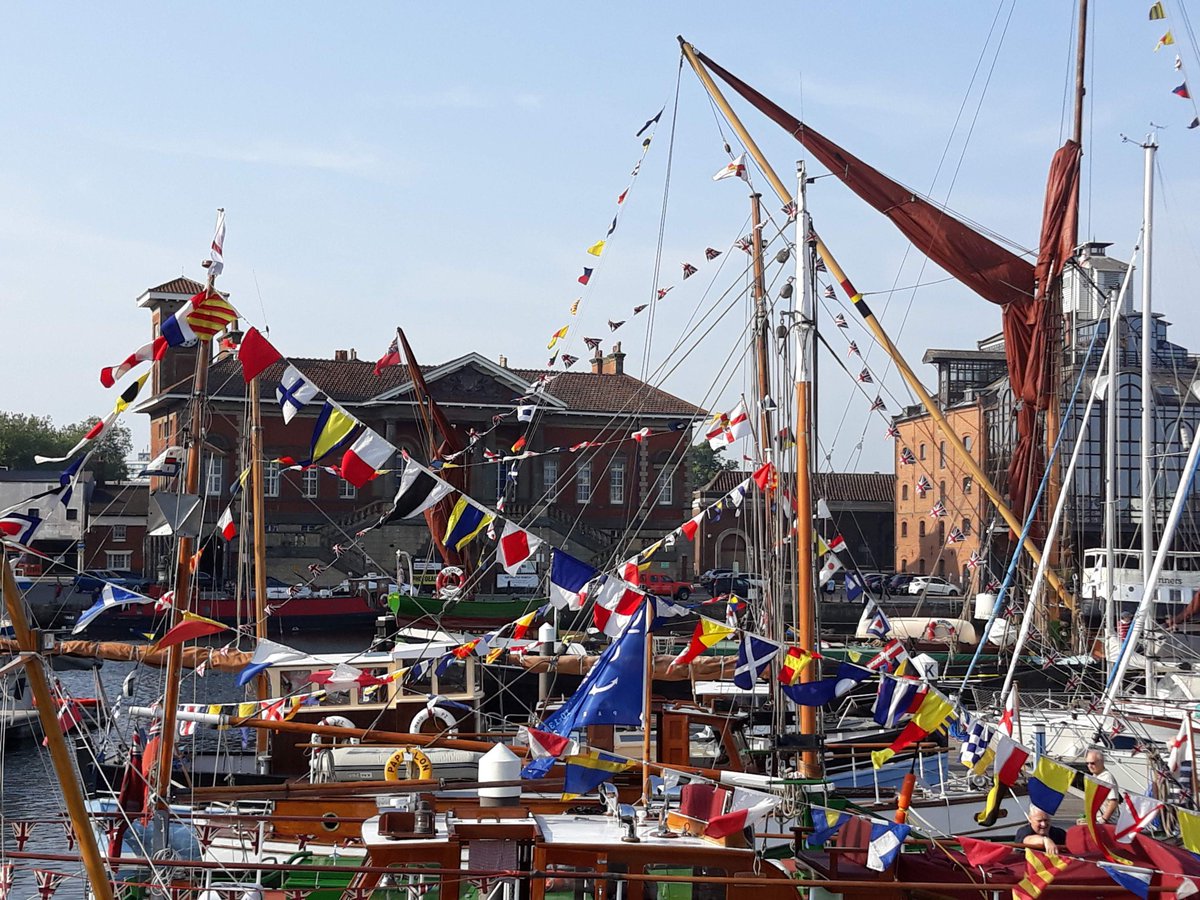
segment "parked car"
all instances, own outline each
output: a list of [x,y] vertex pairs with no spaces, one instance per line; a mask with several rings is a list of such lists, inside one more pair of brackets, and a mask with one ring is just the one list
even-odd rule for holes
[[75,577],[75,591],[79,593],[96,594],[100,592],[106,584],[112,584],[120,586],[125,586],[115,570],[101,569],[84,571]]
[[908,593],[908,586],[914,578],[914,576],[906,573],[896,573],[888,581],[888,593],[892,595],[904,594]]
[[675,580],[662,573],[649,572],[640,574],[639,587],[658,596],[672,598],[682,602],[687,600],[696,588],[691,582]]
[[759,575],[743,574],[734,575],[730,574],[715,578],[706,588],[713,598],[724,595],[735,595],[742,599],[750,601],[757,601],[763,596],[765,585],[764,581]]
[[958,587],[950,583],[943,578],[936,576],[917,576],[910,581],[907,589],[909,594],[914,595],[924,594],[948,596],[958,596],[960,592]]
[[698,583],[702,586],[708,586],[715,578],[736,574],[732,568],[716,568],[707,570],[698,577]]
[[116,583],[131,590],[143,592],[146,587],[152,583],[152,580],[143,577],[141,573],[131,570],[113,569],[108,571],[112,571],[117,577]]
[[881,573],[867,573],[863,575],[864,584],[868,591],[877,595],[882,595],[888,592],[889,584],[889,577]]

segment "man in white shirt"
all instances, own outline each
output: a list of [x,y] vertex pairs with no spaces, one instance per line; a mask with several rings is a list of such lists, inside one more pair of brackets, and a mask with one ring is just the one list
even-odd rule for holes
[[1106,769],[1104,751],[1094,748],[1087,751],[1085,762],[1088,776],[1099,783],[1110,788],[1110,793],[1101,806],[1097,819],[1097,823],[1108,823],[1114,820],[1118,810],[1121,796],[1120,789],[1113,774]]

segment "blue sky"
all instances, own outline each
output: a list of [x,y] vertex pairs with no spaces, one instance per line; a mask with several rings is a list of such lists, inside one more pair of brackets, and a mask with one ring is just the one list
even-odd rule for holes
[[[630,319],[620,333],[633,371],[660,365],[698,306],[739,282],[711,265],[681,284],[680,263],[703,264],[704,246],[726,247],[745,229],[746,186],[710,178],[726,161],[718,126],[695,76],[683,71],[672,143],[679,32],[723,65],[868,162],[1027,248],[1036,242],[1046,168],[1068,125],[1073,9],[1069,3],[662,4],[232,4],[14,5],[7,12],[0,154],[0,282],[5,348],[0,409],[45,412],[64,422],[109,410],[113,400],[96,375],[148,339],[148,320],[132,301],[144,288],[183,273],[199,278],[216,206],[229,210],[224,288],[251,323],[270,326],[273,341],[289,356],[324,356],[351,346],[372,359],[383,351],[396,324],[405,327],[422,362],[438,362],[471,349],[524,366],[544,365],[546,340],[567,318],[585,248],[604,234],[640,149],[635,130],[665,102],[668,109],[566,350],[582,357],[581,335],[609,337],[606,319]],[[1126,256],[1141,214],[1141,155],[1121,134],[1140,140],[1152,122],[1163,126],[1155,268],[1159,305],[1176,324],[1175,339],[1200,349],[1200,326],[1188,313],[1198,258],[1192,209],[1200,208],[1191,104],[1174,97],[1173,49],[1192,70],[1199,62],[1180,21],[1148,22],[1145,3],[1093,2],[1082,236],[1115,242],[1113,255]],[[820,179],[809,191],[817,226],[856,284],[869,293],[928,283],[872,302],[914,362],[927,346],[964,346],[999,329],[999,311],[925,266],[893,228],[833,179]],[[846,377],[824,366],[822,436],[834,468],[891,469],[890,448]],[[737,341],[741,309],[665,380],[664,387],[698,403],[732,404],[750,375],[737,371],[714,400],[709,384]],[[751,110],[738,106],[766,152],[788,181],[802,148]],[[652,339],[630,310],[667,284],[678,285],[657,310]],[[653,276],[668,156],[671,170],[659,279]],[[1154,54],[1156,38],[1174,24],[1177,46]],[[883,384],[901,401],[906,395],[894,373]]]

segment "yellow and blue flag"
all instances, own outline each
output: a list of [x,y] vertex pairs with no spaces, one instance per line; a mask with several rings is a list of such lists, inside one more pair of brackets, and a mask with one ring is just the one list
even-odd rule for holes
[[461,495],[450,515],[446,533],[442,543],[456,550],[460,550],[483,530],[495,516],[474,505],[465,495]]
[[1031,803],[1052,816],[1057,811],[1074,779],[1074,770],[1057,763],[1045,756],[1040,756],[1033,774],[1028,783],[1028,792]]
[[818,848],[822,846],[835,835],[851,818],[850,814],[840,810],[829,808],[813,806],[811,811],[813,822],[813,830],[804,841],[808,848]]
[[591,791],[617,774],[634,766],[633,762],[599,750],[594,749],[582,754],[565,757],[564,791],[562,797],[563,801],[572,800]]
[[314,463],[344,443],[358,425],[358,421],[327,400],[319,413],[313,432],[308,463]]

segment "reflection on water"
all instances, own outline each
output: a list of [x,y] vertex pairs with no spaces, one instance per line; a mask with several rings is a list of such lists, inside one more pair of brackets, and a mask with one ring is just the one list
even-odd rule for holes
[[[0,739],[0,757],[3,761],[0,795],[4,847],[8,851],[17,850],[11,823],[15,820],[37,821],[25,850],[75,855],[77,851],[68,849],[66,831],[61,823],[65,808],[48,752],[41,747],[40,727],[36,734],[8,735]],[[122,737],[129,735],[129,721],[119,711],[131,705],[151,706],[162,696],[164,672],[130,663],[107,662],[97,672],[76,670],[55,673],[65,690],[73,697],[95,697],[101,690],[109,705],[118,709],[118,731]],[[77,862],[38,862],[13,859],[15,874],[12,898],[37,897],[32,868],[48,869],[67,875],[54,896],[58,900],[84,897],[82,868]],[[185,671],[180,690],[180,704],[210,704],[235,702],[250,699],[250,688],[239,688],[233,674],[211,673],[200,679]],[[288,645],[317,655],[323,652],[345,652],[363,649],[370,635],[317,636],[299,633],[283,639]],[[219,732],[200,727],[194,738],[181,741],[182,751],[215,747]],[[122,686],[132,672],[132,698],[122,698]],[[100,751],[118,760],[118,750],[101,747]],[[81,753],[80,768],[87,768],[91,758]],[[231,732],[220,733],[221,740],[228,740]],[[241,740],[236,733],[231,740]]]

